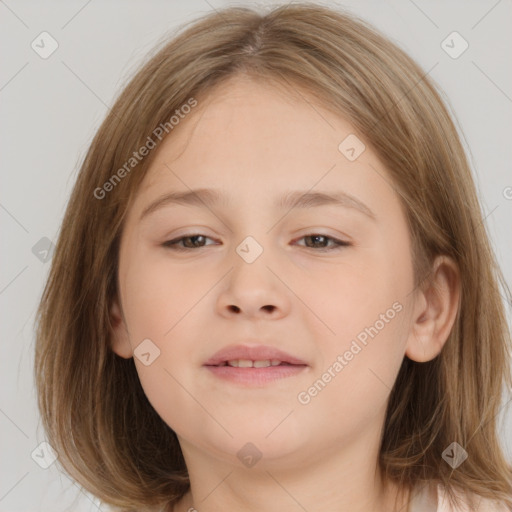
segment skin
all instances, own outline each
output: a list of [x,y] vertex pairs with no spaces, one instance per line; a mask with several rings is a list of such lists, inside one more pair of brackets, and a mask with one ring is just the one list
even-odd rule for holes
[[[377,471],[379,445],[388,397],[404,357],[428,362],[439,354],[454,322],[459,295],[457,266],[445,256],[434,261],[432,286],[414,289],[410,238],[403,210],[388,173],[366,141],[366,150],[352,163],[337,149],[340,142],[355,131],[349,122],[315,104],[305,93],[295,94],[239,76],[231,79],[200,100],[196,109],[163,141],[129,211],[121,240],[119,265],[120,299],[112,305],[112,350],[127,359],[146,337],[160,349],[160,356],[147,367],[135,356],[136,369],[147,397],[162,419],[176,432],[189,470],[192,490],[174,507],[179,512],[195,507],[199,512],[224,511],[379,511],[406,510],[407,495],[394,503],[398,489]],[[310,365],[302,374],[250,389],[215,378],[202,364],[218,350],[250,335],[300,358]],[[322,375],[365,327],[372,326],[397,300],[403,308],[306,406],[296,398]],[[275,207],[275,200],[289,190],[342,190],[355,196],[376,214],[374,220],[355,209],[331,205],[286,212]],[[166,192],[215,187],[231,197],[231,205],[203,206],[166,205],[138,221],[145,208]],[[237,246],[250,234],[263,247],[263,253],[250,265],[236,253]],[[184,253],[161,246],[166,241],[193,233],[208,236]],[[262,453],[262,458],[249,469],[235,455],[249,441]],[[320,251],[333,243],[306,237],[317,233],[349,242],[353,245],[325,252]]]

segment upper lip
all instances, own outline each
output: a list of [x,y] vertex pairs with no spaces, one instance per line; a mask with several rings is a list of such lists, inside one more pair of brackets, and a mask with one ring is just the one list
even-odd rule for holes
[[286,363],[298,365],[308,365],[304,361],[272,346],[264,345],[254,345],[240,344],[226,347],[220,350],[204,363],[205,366],[216,366],[225,362],[233,360],[250,360],[254,361],[271,360],[278,360]]

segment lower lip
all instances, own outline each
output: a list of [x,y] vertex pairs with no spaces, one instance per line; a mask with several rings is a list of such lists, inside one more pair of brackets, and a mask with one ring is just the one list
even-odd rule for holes
[[283,378],[295,376],[305,371],[308,365],[279,365],[260,368],[245,368],[226,366],[204,366],[217,377],[224,380],[240,384],[251,385],[263,385]]

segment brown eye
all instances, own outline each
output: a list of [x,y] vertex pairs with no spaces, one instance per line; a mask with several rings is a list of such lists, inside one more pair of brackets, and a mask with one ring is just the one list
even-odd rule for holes
[[[335,250],[341,247],[351,246],[351,244],[347,242],[325,235],[321,234],[309,234],[311,235],[306,235],[300,239],[302,239],[311,241],[310,244],[306,243],[306,248],[318,249],[321,251],[326,251]],[[332,243],[331,247],[328,247],[329,242],[333,242]]]
[[[200,234],[190,234],[177,238],[173,240],[167,241],[162,244],[164,247],[169,248],[175,250],[191,250],[201,248],[205,246],[204,241],[210,238]],[[183,241],[183,245],[179,244]]]

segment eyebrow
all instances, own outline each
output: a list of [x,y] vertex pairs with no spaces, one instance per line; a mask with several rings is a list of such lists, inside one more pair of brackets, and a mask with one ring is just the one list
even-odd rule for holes
[[[354,196],[344,191],[328,192],[314,192],[297,190],[289,192],[279,198],[276,203],[276,207],[283,210],[300,209],[330,205],[354,209],[365,215],[375,221],[377,216],[369,207]],[[165,206],[179,204],[189,206],[207,207],[212,208],[219,204],[225,207],[230,206],[229,197],[224,195],[219,191],[212,189],[202,188],[200,189],[190,190],[178,192],[178,191],[167,193],[149,204],[143,211],[139,220],[141,220],[157,210]]]

